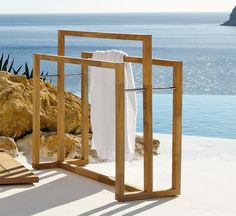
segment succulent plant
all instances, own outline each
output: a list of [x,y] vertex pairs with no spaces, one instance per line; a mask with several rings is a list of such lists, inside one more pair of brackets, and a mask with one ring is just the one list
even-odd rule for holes
[[9,72],[10,73],[13,68],[14,62],[14,58],[11,62],[9,66],[9,61],[10,57],[9,53],[6,59],[4,59],[4,53],[2,53],[0,60],[0,70]]
[[24,75],[28,78],[26,79],[31,79],[33,76],[33,70],[32,68],[30,73],[30,71],[27,63],[25,63],[25,69],[23,73],[21,74]]
[[[25,63],[24,71],[22,73],[21,70],[23,66],[23,65],[16,69],[14,67],[14,59],[13,59],[10,64],[10,55],[9,53],[6,59],[4,59],[4,53],[2,53],[0,60],[0,71],[7,71],[5,72],[11,73],[11,72],[15,75],[24,75],[29,79],[33,78],[33,69],[30,70],[28,64],[29,63]],[[48,72],[44,73],[44,71],[42,71],[41,74],[41,79],[44,81],[46,81],[46,77],[48,76]],[[50,82],[52,82],[51,79]]]
[[16,71],[13,67],[13,71],[14,75],[18,75],[18,74],[20,71],[22,67],[22,64]]

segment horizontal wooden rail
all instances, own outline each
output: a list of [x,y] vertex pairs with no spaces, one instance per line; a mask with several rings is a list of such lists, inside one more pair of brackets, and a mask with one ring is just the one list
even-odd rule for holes
[[171,189],[166,189],[168,190],[165,190],[149,192],[138,191],[134,192],[128,192],[123,196],[122,197],[116,196],[116,198],[117,200],[122,202],[126,201],[130,201],[146,199],[160,198],[169,197],[174,197],[178,195],[175,190]]
[[[182,61],[173,60],[159,59],[154,58],[153,60],[152,58],[152,64],[154,65],[170,67],[174,67],[180,64],[182,64]],[[143,58],[134,56],[124,56],[124,62],[136,63],[141,64],[143,63]],[[93,54],[94,53],[87,52],[83,52],[83,57],[86,58],[92,58]]]
[[[92,179],[100,182],[111,186],[115,186],[115,178],[110,176],[107,176],[102,174],[85,168],[78,166],[75,165],[77,164],[74,164],[66,162],[61,162],[59,166],[62,168],[67,170]],[[125,184],[124,186],[126,191],[133,192],[140,192],[141,190],[141,189],[135,186],[133,186],[129,184]]]
[[39,54],[34,54],[35,56],[35,58],[37,58],[40,60],[51,61],[55,61],[59,63],[63,63],[76,64],[92,66],[97,67],[111,68],[115,69],[117,65],[119,65],[123,66],[123,63],[117,63],[106,61],[102,61],[87,59],[80,58],[74,57],[63,56],[55,55],[43,54],[37,53]]
[[130,40],[143,41],[145,37],[149,37],[152,35],[147,35],[129,34],[112,33],[94,32],[77,31],[65,30],[59,30],[59,34],[63,35],[61,36],[66,36],[83,37],[94,38],[109,39],[126,40]]

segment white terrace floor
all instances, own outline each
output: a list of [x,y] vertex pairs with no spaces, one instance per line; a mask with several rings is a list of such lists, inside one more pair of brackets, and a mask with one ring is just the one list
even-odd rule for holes
[[[40,182],[34,185],[0,186],[0,216],[57,215],[69,216],[72,215],[101,215],[105,216],[116,215],[134,215],[185,216],[206,216],[210,215],[215,216],[236,216],[236,140],[229,140],[225,139],[184,136],[183,139],[182,184],[182,195],[175,198],[169,198],[127,202],[123,203],[116,202],[114,198],[113,188],[86,178],[77,175],[60,169],[52,170],[43,170],[35,172],[40,176]],[[170,153],[169,149],[170,139],[170,135],[159,135],[158,137],[161,141],[160,155],[154,158],[155,170],[155,188],[163,188],[168,186],[170,174],[169,170],[170,166]],[[131,163],[127,162],[127,182],[131,182],[142,186],[142,161],[136,161]],[[108,163],[106,164],[90,164],[88,168],[108,174],[113,174],[114,163]],[[26,157],[21,156],[17,159],[22,163],[29,167]]]

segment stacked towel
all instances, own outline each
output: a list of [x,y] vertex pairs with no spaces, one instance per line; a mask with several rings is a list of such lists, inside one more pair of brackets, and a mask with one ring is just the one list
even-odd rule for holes
[[[90,72],[90,92],[91,114],[91,122],[93,134],[92,143],[92,148],[96,149],[98,157],[99,157],[105,160],[113,161],[115,158],[115,93],[115,70],[113,69],[100,68],[96,67],[91,67]],[[135,152],[135,144],[136,122],[136,114],[137,110],[136,105],[136,92],[125,92],[125,156],[126,160],[132,160],[134,156]],[[121,51],[115,50],[109,50],[107,51],[97,51],[93,53],[93,60],[99,60],[117,62],[124,62],[123,59],[127,54]],[[125,63],[125,89],[130,89],[135,88],[131,65],[130,63]]]

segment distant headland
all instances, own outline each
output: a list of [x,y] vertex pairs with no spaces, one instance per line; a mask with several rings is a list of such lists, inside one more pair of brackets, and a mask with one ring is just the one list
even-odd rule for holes
[[225,26],[236,26],[236,6],[235,6],[230,15],[230,16],[229,20],[222,24],[220,25]]

